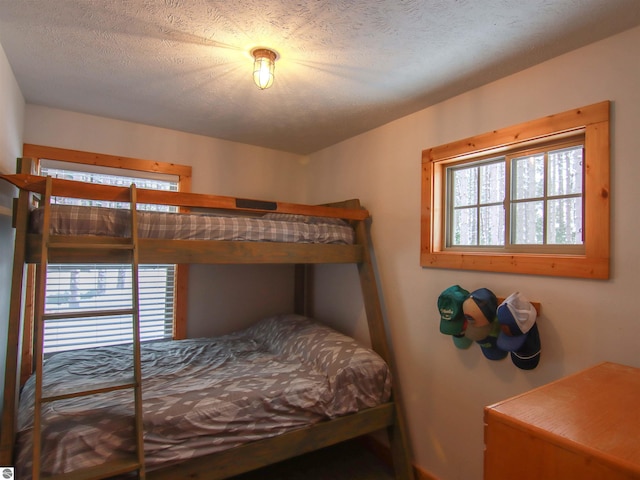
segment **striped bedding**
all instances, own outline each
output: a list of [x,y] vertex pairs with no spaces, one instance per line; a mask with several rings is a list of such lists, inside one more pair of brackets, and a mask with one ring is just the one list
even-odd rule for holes
[[[301,243],[354,244],[354,231],[348,223],[340,219],[271,213],[258,217],[213,215],[196,213],[184,214],[160,212],[139,211],[138,216],[138,234],[140,238],[192,240],[263,241]],[[130,237],[130,211],[123,209],[66,205],[52,205],[50,234],[59,235],[92,235]],[[31,212],[30,229],[31,233],[42,233],[43,208],[38,208]]]
[[[217,338],[151,342],[142,345],[143,397],[145,462],[149,469],[207,454],[375,406],[389,400],[391,388],[390,372],[386,364],[377,354],[334,330],[309,318],[296,315],[282,315],[267,318],[244,330]],[[42,471],[46,474],[62,473],[73,469],[92,466],[133,451],[132,391],[118,391],[59,401],[43,405]],[[94,382],[108,380],[131,372],[130,346],[112,346],[56,354],[45,361],[45,389],[77,386],[85,390]],[[33,376],[24,387],[19,408],[17,478],[31,479],[34,382]]]

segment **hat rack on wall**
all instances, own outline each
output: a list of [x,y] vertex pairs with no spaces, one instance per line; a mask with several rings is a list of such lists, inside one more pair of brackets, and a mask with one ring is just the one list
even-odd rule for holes
[[453,338],[454,347],[465,350],[475,343],[479,346],[484,356],[490,360],[498,361],[510,356],[514,365],[523,370],[531,370],[536,368],[540,360],[541,348],[540,336],[537,324],[541,309],[540,303],[530,301],[518,291],[514,292],[507,297],[498,297],[488,288],[480,288],[470,292],[459,285],[452,285],[440,294],[437,305],[440,316],[440,332]]

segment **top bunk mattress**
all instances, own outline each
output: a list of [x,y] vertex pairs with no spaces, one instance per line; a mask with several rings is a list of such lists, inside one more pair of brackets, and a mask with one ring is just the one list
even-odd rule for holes
[[[180,213],[137,211],[139,238],[147,238],[171,240],[210,240],[334,244],[350,245],[354,243],[355,235],[353,228],[343,219],[274,213],[268,213],[260,217],[242,216],[230,216],[193,213],[184,214]],[[131,237],[130,211],[126,209],[118,209],[89,206],[61,205],[51,205],[50,235],[92,235],[116,237]],[[31,212],[29,232],[41,234],[44,214],[44,208],[37,208]]]

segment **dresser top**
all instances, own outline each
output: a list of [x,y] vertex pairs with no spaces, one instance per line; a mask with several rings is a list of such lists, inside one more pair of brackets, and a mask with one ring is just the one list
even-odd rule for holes
[[485,408],[486,415],[497,421],[508,423],[517,428],[536,431],[548,440],[565,447],[607,456],[623,461],[640,468],[640,369],[612,363],[603,363]]

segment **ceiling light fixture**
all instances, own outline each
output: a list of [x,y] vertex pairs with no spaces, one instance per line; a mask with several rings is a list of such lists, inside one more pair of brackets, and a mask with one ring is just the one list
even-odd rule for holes
[[251,51],[251,54],[254,58],[253,76],[255,84],[262,90],[269,88],[273,84],[274,78],[275,61],[279,58],[278,54],[274,51],[266,48],[256,48]]

